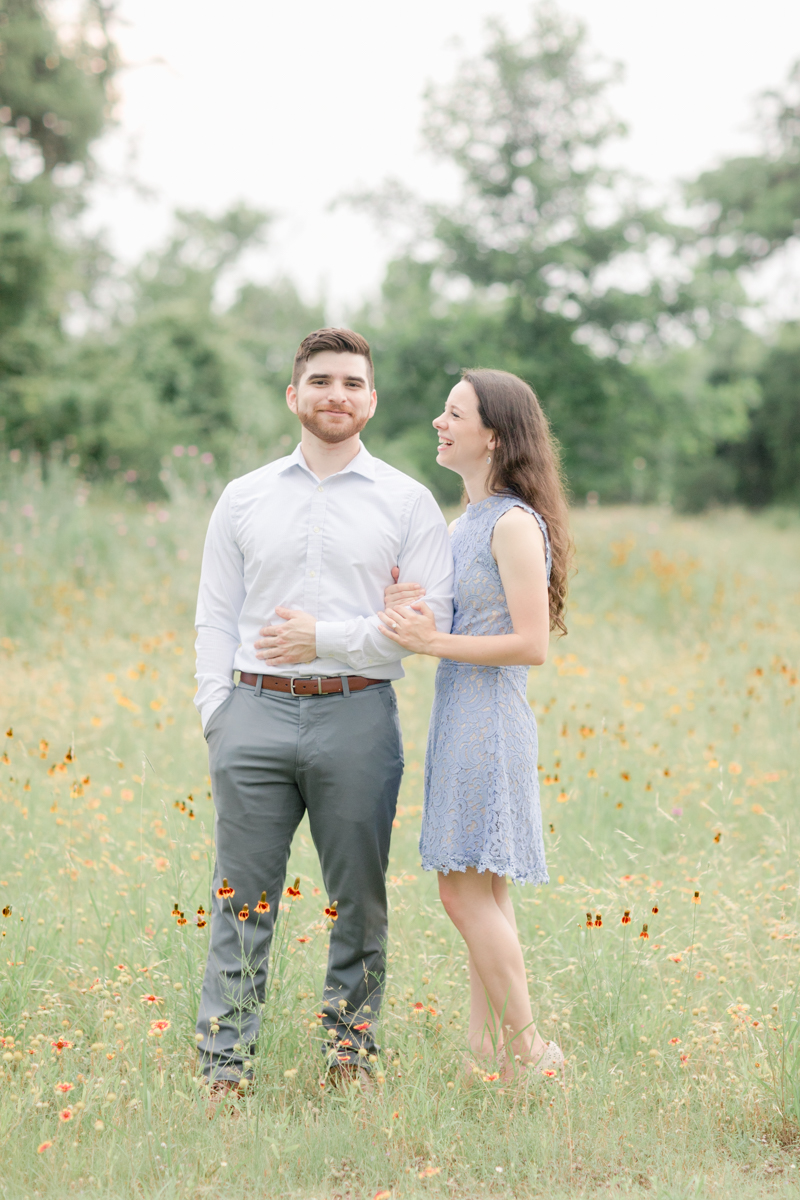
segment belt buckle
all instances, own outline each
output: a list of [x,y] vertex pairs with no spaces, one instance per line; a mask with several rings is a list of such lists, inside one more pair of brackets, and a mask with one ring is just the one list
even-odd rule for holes
[[316,694],[323,695],[322,684],[322,676],[318,676],[314,677],[290,677],[290,693],[297,698],[302,698],[306,695],[311,696],[315,693],[311,692],[306,694],[295,692],[294,687],[295,680],[304,680],[308,679],[308,681],[316,680],[318,689]]

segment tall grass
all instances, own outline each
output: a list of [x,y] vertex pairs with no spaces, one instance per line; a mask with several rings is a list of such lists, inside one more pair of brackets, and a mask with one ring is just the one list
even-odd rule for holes
[[795,1195],[800,1115],[797,823],[799,528],[795,519],[727,512],[687,521],[653,509],[575,512],[578,552],[567,639],[553,644],[547,666],[531,674],[530,696],[540,726],[541,786],[551,886],[514,893],[538,1023],[569,1057],[565,1078],[511,1089],[490,1072],[463,1076],[468,991],[464,949],[438,904],[435,879],[420,870],[417,849],[423,759],[434,663],[414,658],[399,691],[407,761],[390,866],[391,946],[376,1093],[330,1091],[325,1075],[317,1013],[328,937],[318,867],[305,822],[295,841],[288,875],[300,877],[302,897],[282,903],[253,1086],[237,1118],[207,1115],[195,1072],[194,1017],[206,947],[213,830],[205,747],[193,705],[193,604],[208,502],[190,487],[150,510],[120,490],[91,494],[63,468],[43,482],[36,466],[5,467],[0,518],[2,761],[0,768],[0,927],[0,1123],[2,1196],[357,1197],[595,1195],[608,1190],[665,1197]]

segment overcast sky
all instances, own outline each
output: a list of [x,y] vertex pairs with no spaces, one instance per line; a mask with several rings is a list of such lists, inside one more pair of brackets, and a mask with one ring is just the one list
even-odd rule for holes
[[[282,271],[292,276],[309,299],[324,291],[335,317],[378,287],[391,246],[364,215],[327,209],[342,192],[376,185],[391,174],[428,197],[452,195],[454,177],[427,154],[419,137],[425,84],[452,78],[461,59],[484,45],[486,18],[496,14],[517,34],[530,25],[529,0],[405,0],[401,5],[362,0],[225,0],[123,0],[118,37],[128,68],[121,76],[120,128],[106,138],[98,157],[117,181],[131,173],[154,194],[145,200],[123,181],[98,188],[90,219],[107,230],[117,253],[130,260],[165,236],[171,210],[180,205],[217,211],[240,197],[277,215],[269,250],[248,261],[249,272],[263,279]],[[791,0],[670,0],[562,0],[560,8],[585,20],[593,49],[624,64],[624,80],[613,92],[616,109],[631,131],[612,151],[619,162],[662,187],[755,144],[749,128],[755,94],[781,83],[800,54],[800,2]]]

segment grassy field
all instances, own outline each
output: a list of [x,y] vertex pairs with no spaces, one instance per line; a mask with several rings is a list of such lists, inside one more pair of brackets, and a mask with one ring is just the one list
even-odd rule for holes
[[305,824],[296,839],[289,877],[300,876],[302,899],[286,900],[277,931],[255,1083],[239,1119],[207,1118],[195,1077],[194,1017],[209,932],[198,909],[209,907],[213,820],[203,739],[193,704],[193,596],[209,503],[189,484],[169,504],[144,506],[122,492],[91,495],[77,480],[57,472],[44,487],[33,469],[4,467],[0,521],[2,760],[0,767],[0,1132],[2,1197],[64,1196],[367,1198],[643,1195],[666,1198],[796,1196],[800,1171],[800,1077],[797,792],[800,643],[800,519],[725,512],[689,521],[658,510],[586,510],[573,514],[578,551],[566,639],[552,644],[548,665],[531,673],[530,696],[540,727],[542,797],[551,885],[515,893],[537,1021],[569,1056],[565,1080],[532,1082],[523,1093],[490,1078],[461,1081],[467,997],[464,949],[439,907],[434,878],[420,871],[417,848],[426,726],[432,695],[433,663],[414,658],[399,688],[407,761],[392,855],[390,976],[380,1035],[384,1052],[376,1095],[331,1093],[324,1083],[317,1010],[328,938],[318,868]]

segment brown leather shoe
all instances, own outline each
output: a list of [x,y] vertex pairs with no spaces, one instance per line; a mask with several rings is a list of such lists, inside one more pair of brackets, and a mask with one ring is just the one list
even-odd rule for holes
[[346,1063],[339,1066],[331,1067],[327,1075],[332,1086],[345,1092],[349,1087],[357,1086],[364,1095],[371,1095],[375,1089],[375,1083],[369,1071],[359,1065],[351,1063]]
[[238,1116],[239,1112],[235,1102],[244,1098],[246,1087],[245,1081],[221,1080],[215,1080],[208,1087],[208,1103],[207,1112],[210,1120],[221,1110],[225,1110],[230,1116]]

